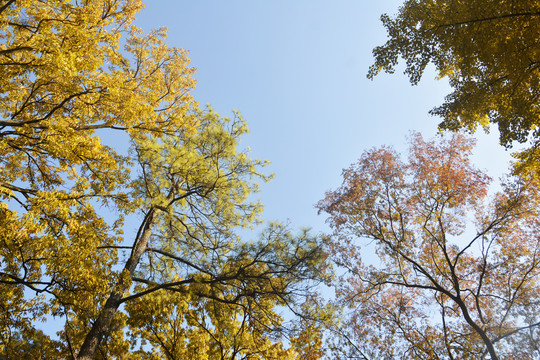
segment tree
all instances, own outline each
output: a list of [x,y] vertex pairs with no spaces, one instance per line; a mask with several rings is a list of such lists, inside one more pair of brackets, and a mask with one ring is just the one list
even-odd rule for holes
[[385,44],[374,49],[375,62],[370,68],[368,77],[372,78],[381,71],[393,72],[401,56],[406,64],[405,72],[409,77],[412,84],[418,84],[428,63],[434,64],[440,78],[447,77],[454,91],[447,96],[444,104],[434,109],[430,113],[443,117],[440,128],[453,130],[464,129],[474,131],[479,125],[487,129],[490,122],[498,126],[501,144],[509,146],[514,142],[532,141],[532,147],[520,155],[521,159],[531,161],[538,156],[540,134],[538,130],[540,115],[540,44],[537,37],[540,32],[540,3],[534,0],[510,1],[484,1],[476,0],[456,1],[406,0],[394,19],[384,14],[381,19],[388,32],[389,39]]
[[[411,137],[408,161],[403,162],[393,149],[386,147],[366,151],[358,161],[343,172],[343,184],[318,203],[319,210],[329,214],[329,222],[334,231],[328,250],[333,261],[347,270],[337,291],[339,304],[351,310],[335,348],[347,355],[364,359],[531,359],[540,356],[540,238],[540,186],[533,180],[517,176],[506,178],[497,194],[488,197],[489,177],[471,164],[469,158],[474,141],[458,133],[440,141],[424,141],[418,133]],[[368,251],[360,249],[361,243],[367,243]]]
[[20,358],[26,359],[27,358],[40,360],[42,359],[49,358],[48,355],[53,354],[54,350],[58,345],[53,342],[40,330],[30,329],[26,329],[24,338],[19,332],[15,332],[1,338],[3,350],[2,354],[0,354],[0,359],[4,360]]
[[[261,359],[273,351],[294,354],[279,343],[279,316],[274,312],[276,306],[293,306],[317,272],[322,272],[324,259],[316,238],[306,234],[293,237],[282,226],[271,226],[261,239],[251,242],[241,240],[234,229],[256,225],[263,206],[249,197],[258,189],[256,181],[269,179],[261,173],[264,162],[250,158],[236,147],[248,127],[236,113],[233,119],[223,118],[211,109],[200,110],[189,92],[195,86],[186,52],[166,46],[164,29],[145,35],[130,24],[141,5],[139,0],[31,1],[0,0],[0,225],[0,355],[10,357],[28,347],[47,358],[183,358],[185,349],[193,359],[240,358],[259,348]],[[64,323],[57,342],[40,333],[38,321],[49,321],[51,316]],[[180,334],[176,345],[159,341],[172,333]],[[151,343],[155,349],[134,348],[143,341]],[[124,49],[119,51],[120,37],[124,36]],[[234,331],[238,334],[229,342],[228,336]],[[263,325],[275,332],[260,330]]]
[[[264,241],[256,245],[257,249],[243,248],[243,254],[230,259],[225,267],[227,272],[221,276],[235,279],[227,282],[214,280],[208,275],[205,280],[191,284],[182,292],[157,293],[151,297],[140,298],[128,305],[129,320],[128,324],[134,328],[134,338],[146,339],[154,349],[161,348],[167,355],[167,359],[183,359],[195,356],[196,359],[298,359],[301,353],[292,347],[286,349],[283,344],[274,342],[275,336],[283,332],[283,318],[273,310],[276,305],[289,306],[293,304],[291,297],[300,295],[305,291],[293,286],[292,282],[299,282],[293,278],[294,267],[299,267],[308,254],[296,254],[297,258],[291,262],[293,255],[289,252],[301,249],[301,244],[314,241],[305,233],[294,238],[282,226],[274,224],[263,233]],[[289,260],[289,268],[278,265],[283,263],[285,255]],[[303,339],[302,346],[309,346],[308,339]],[[142,346],[138,354],[146,354]],[[249,257],[250,251],[258,255]],[[285,285],[290,293],[284,293]],[[148,306],[148,300],[152,305]]]

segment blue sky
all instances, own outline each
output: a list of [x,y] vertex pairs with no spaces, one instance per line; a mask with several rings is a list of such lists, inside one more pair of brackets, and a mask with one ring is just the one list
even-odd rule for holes
[[[223,115],[230,115],[232,109],[239,110],[248,123],[251,131],[244,139],[243,146],[251,148],[253,157],[270,160],[269,172],[276,174],[274,180],[263,186],[259,195],[265,206],[264,220],[290,221],[294,227],[311,227],[315,232],[328,231],[323,216],[317,216],[314,204],[323,197],[325,192],[340,185],[341,170],[357,159],[365,149],[386,144],[403,151],[409,131],[420,131],[427,137],[435,136],[438,119],[427,115],[430,109],[441,103],[450,90],[445,81],[436,81],[434,73],[429,70],[419,86],[411,86],[406,77],[398,71],[393,75],[382,74],[373,81],[367,79],[366,74],[372,62],[371,50],[385,41],[386,33],[379,19],[382,13],[395,14],[401,2],[397,0],[368,1],[350,0],[323,1],[319,0],[155,0],[146,2],[146,8],[139,13],[136,24],[146,30],[166,26],[169,30],[168,44],[189,50],[193,65],[196,69],[197,88],[193,94],[202,105],[209,103]],[[496,131],[488,136],[480,134],[475,163],[496,178],[507,168],[509,156],[497,143]]]

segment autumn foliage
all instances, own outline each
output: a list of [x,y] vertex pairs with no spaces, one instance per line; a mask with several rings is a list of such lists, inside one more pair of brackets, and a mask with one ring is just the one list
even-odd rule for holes
[[388,33],[388,40],[384,45],[376,47],[373,51],[375,59],[368,76],[372,78],[381,71],[394,72],[399,61],[404,61],[406,73],[413,85],[419,82],[428,64],[433,64],[439,78],[446,78],[453,90],[446,98],[444,103],[430,112],[443,118],[440,128],[455,131],[461,129],[472,131],[479,127],[489,128],[490,123],[496,125],[500,134],[500,143],[508,147],[517,142],[522,143],[531,140],[532,145],[518,156],[522,164],[539,172],[538,163],[539,156],[538,152],[540,108],[540,45],[538,41],[540,30],[540,3],[536,0],[505,1],[489,0],[442,1],[425,0],[405,0],[395,16],[382,15],[381,19]]
[[[140,0],[0,0],[0,359],[191,359],[195,360],[360,358],[365,359],[532,359],[540,357],[540,271],[539,100],[539,2],[406,0],[395,18],[382,16],[390,37],[386,44],[375,49],[375,62],[368,76],[393,70],[402,56],[412,83],[418,83],[428,63],[434,63],[440,77],[447,77],[454,91],[434,113],[443,117],[442,129],[458,130],[498,124],[503,145],[531,140],[531,147],[517,155],[519,175],[507,176],[494,191],[491,179],[469,161],[474,141],[459,133],[430,142],[412,133],[407,160],[390,147],[367,150],[357,162],[343,172],[343,183],[317,204],[319,211],[328,214],[332,236],[313,236],[307,230],[294,234],[284,225],[270,222],[256,238],[245,234],[261,221],[262,204],[253,196],[269,177],[263,169],[267,162],[255,159],[238,145],[249,129],[238,112],[224,118],[209,107],[201,109],[190,93],[196,85],[187,52],[167,45],[165,29],[145,33],[131,24],[143,6]],[[312,291],[321,280],[337,288],[334,304]],[[338,267],[339,281],[332,284],[328,256]],[[47,324],[57,327],[53,335]]]
[[[252,159],[237,146],[247,127],[239,114],[225,119],[211,109],[200,109],[190,93],[195,83],[186,51],[166,46],[164,29],[145,34],[131,24],[142,5],[139,0],[35,1],[1,0],[0,11],[0,358],[13,358],[25,353],[33,358],[62,359],[176,359],[293,358],[299,355],[294,348],[282,344],[283,320],[276,311],[276,306],[294,306],[308,291],[308,281],[323,270],[324,255],[320,252],[317,238],[305,233],[293,237],[285,227],[271,224],[258,240],[241,240],[235,231],[258,223],[262,205],[249,196],[258,190],[257,182],[269,179],[261,172],[265,162]],[[40,321],[58,324],[57,338],[41,331]]]
[[506,177],[497,193],[489,195],[490,178],[471,164],[470,156],[474,141],[458,133],[438,141],[425,141],[418,133],[411,136],[408,159],[404,161],[393,149],[386,147],[366,151],[358,161],[343,172],[343,183],[338,189],[329,192],[317,206],[321,212],[327,213],[334,235],[328,246],[332,260],[347,270],[337,288],[339,304],[349,309],[342,329],[334,344],[335,356],[339,358],[386,359],[530,359],[538,357],[540,322],[538,315],[540,288],[540,188],[535,181],[520,177]]

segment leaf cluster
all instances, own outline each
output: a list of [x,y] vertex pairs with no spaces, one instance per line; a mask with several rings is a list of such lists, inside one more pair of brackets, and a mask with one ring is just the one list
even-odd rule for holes
[[[327,248],[333,261],[347,270],[337,287],[338,303],[349,309],[343,328],[338,333],[334,347],[337,357],[358,356],[365,359],[411,359],[510,359],[516,354],[523,354],[525,359],[538,356],[540,269],[540,245],[538,238],[540,189],[534,180],[518,176],[510,177],[503,182],[501,191],[488,199],[489,177],[471,165],[469,158],[473,141],[457,133],[439,142],[425,141],[416,133],[411,139],[408,161],[403,162],[395,151],[386,147],[365,152],[358,162],[343,172],[343,185],[327,194],[317,207],[330,215],[328,221],[335,232]],[[359,246],[371,242],[378,259],[365,258]]]
[[[142,5],[139,0],[31,1],[1,0],[0,11],[0,356],[12,357],[24,351],[36,357],[89,359],[130,358],[166,359],[293,358],[296,350],[283,344],[284,328],[278,307],[296,308],[315,280],[324,278],[325,258],[320,249],[320,238],[304,233],[294,237],[283,225],[270,225],[260,238],[250,243],[239,238],[238,229],[249,229],[260,223],[261,204],[252,198],[260,182],[271,179],[261,171],[267,162],[253,159],[237,147],[248,126],[236,112],[232,119],[222,117],[210,108],[200,109],[189,93],[195,84],[186,51],[167,46],[165,29],[145,34],[131,24]],[[63,324],[56,341],[40,331],[38,322],[52,319]]]
[[[533,146],[529,151],[536,154],[538,135],[540,94],[539,90],[540,46],[538,41],[540,5],[537,0],[511,1],[478,1],[474,0],[458,1],[406,0],[394,18],[384,14],[381,19],[388,32],[389,39],[385,44],[374,49],[375,62],[369,70],[368,77],[372,78],[382,71],[393,72],[400,58],[405,62],[405,71],[413,85],[419,82],[428,64],[433,64],[440,78],[446,77],[454,91],[447,96],[444,104],[434,109],[430,112],[443,118],[440,128],[452,130],[465,129],[472,132],[479,126],[487,130],[490,122],[498,126],[501,144],[508,147],[514,142],[522,143],[531,139]],[[525,158],[534,154],[522,153]]]

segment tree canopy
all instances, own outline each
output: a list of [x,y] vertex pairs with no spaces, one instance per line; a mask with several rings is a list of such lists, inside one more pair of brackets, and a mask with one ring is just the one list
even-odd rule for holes
[[385,44],[374,49],[375,62],[370,69],[368,77],[372,78],[381,71],[393,72],[401,57],[406,63],[405,71],[414,85],[419,82],[427,65],[433,63],[440,78],[446,77],[454,91],[447,96],[444,104],[433,109],[431,113],[443,117],[440,128],[453,130],[462,129],[473,131],[479,126],[487,129],[490,122],[498,126],[501,144],[509,146],[514,142],[524,142],[531,138],[533,146],[521,156],[524,160],[531,157],[538,158],[540,106],[540,44],[538,35],[540,31],[540,3],[535,0],[510,1],[481,0],[451,1],[419,0],[406,0],[394,18],[384,14],[381,19],[388,32],[389,40]]
[[507,178],[501,185],[501,191],[489,197],[488,189],[491,179],[472,165],[469,158],[474,141],[458,133],[439,142],[424,140],[418,133],[411,137],[408,159],[404,161],[391,147],[367,150],[358,161],[343,172],[343,184],[318,203],[319,210],[329,215],[328,221],[334,232],[328,245],[329,257],[347,270],[337,285],[338,304],[347,309],[344,325],[333,346],[336,358],[385,359],[529,359],[540,357],[540,241],[538,236],[540,221],[540,188],[537,182],[517,176]]
[[[278,306],[294,307],[299,297],[305,295],[310,280],[324,273],[324,256],[319,249],[319,239],[306,233],[293,236],[283,225],[271,224],[259,239],[242,240],[235,230],[248,227],[258,223],[262,205],[250,196],[258,190],[257,182],[269,179],[261,172],[265,162],[252,159],[237,147],[248,127],[239,115],[225,119],[210,108],[201,111],[189,92],[195,85],[186,52],[166,45],[164,29],[145,34],[131,24],[142,3],[138,0],[34,1],[1,0],[0,5],[0,235],[0,355],[11,359],[24,351],[49,359],[108,359],[112,358],[183,359],[294,358],[302,353],[302,344],[288,347],[281,342],[283,320],[276,311]],[[56,340],[39,330],[39,321],[63,322]]]

